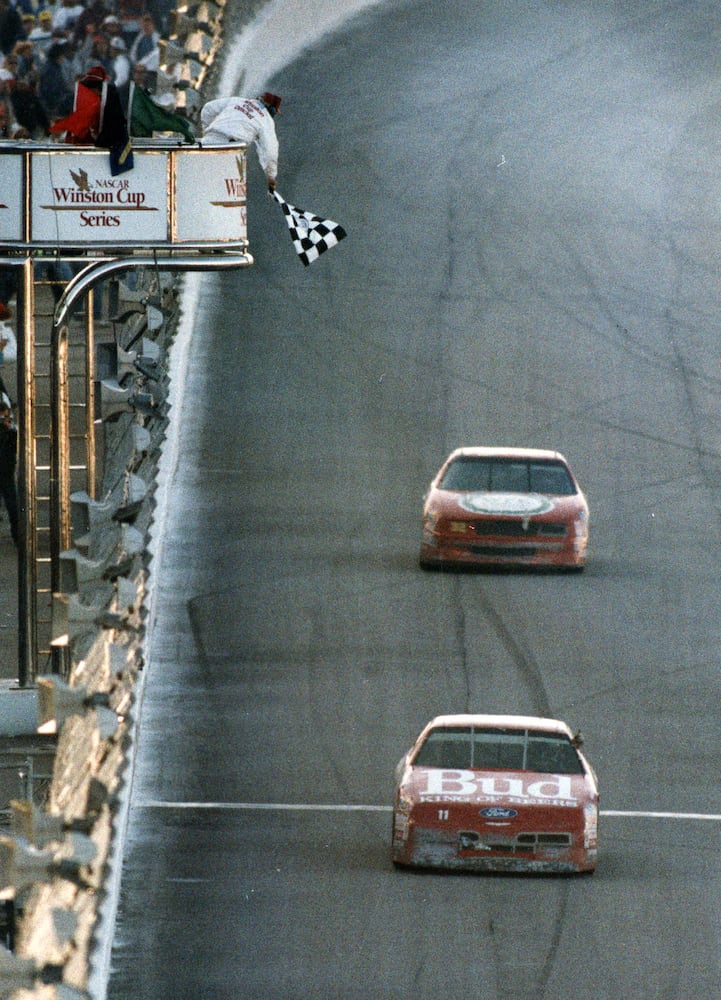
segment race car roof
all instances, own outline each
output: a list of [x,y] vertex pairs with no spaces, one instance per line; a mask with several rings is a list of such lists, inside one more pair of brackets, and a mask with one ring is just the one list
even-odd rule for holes
[[465,714],[454,714],[437,716],[428,723],[424,731],[437,727],[467,727],[471,726],[479,728],[503,728],[523,730],[539,730],[547,732],[558,732],[572,737],[573,733],[568,725],[562,721],[548,718],[513,715]]
[[455,449],[449,456],[449,460],[460,455],[475,457],[488,457],[548,460],[558,460],[566,462],[564,456],[556,450],[531,448],[466,446]]

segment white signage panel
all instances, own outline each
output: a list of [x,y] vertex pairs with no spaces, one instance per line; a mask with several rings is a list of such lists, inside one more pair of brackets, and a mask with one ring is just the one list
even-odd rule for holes
[[31,242],[61,245],[141,245],[167,243],[169,236],[169,190],[167,153],[134,152],[134,168],[115,176],[111,175],[107,150],[71,152],[61,148],[50,152],[35,151],[31,158]]
[[247,237],[247,220],[246,211],[247,189],[245,149],[181,149],[173,153],[175,164],[175,218],[172,239],[174,243],[219,243],[244,241]]
[[7,155],[2,158],[0,174],[0,241],[16,242],[23,240],[23,221],[24,191],[23,178],[24,158],[20,155]]

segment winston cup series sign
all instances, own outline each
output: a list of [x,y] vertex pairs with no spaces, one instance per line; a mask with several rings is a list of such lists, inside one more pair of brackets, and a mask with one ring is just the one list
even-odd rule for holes
[[32,242],[70,244],[166,242],[169,232],[169,205],[166,163],[164,156],[148,155],[132,170],[115,177],[111,176],[106,157],[79,153],[39,153],[32,157],[31,183],[32,187],[31,222]]
[[[107,153],[101,150],[31,149],[32,147],[0,157],[0,242],[59,247],[153,247],[195,245],[206,247],[247,242],[245,148],[219,149],[184,148],[134,149],[134,169],[112,177]],[[29,157],[29,171],[24,165]]]

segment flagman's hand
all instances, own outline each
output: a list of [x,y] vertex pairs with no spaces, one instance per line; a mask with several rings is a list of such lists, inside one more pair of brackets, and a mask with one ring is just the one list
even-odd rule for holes
[[277,183],[275,178],[268,178],[268,190],[271,194],[275,191],[276,187],[276,183]]

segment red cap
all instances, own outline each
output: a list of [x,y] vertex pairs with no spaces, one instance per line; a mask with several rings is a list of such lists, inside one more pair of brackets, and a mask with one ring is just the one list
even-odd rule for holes
[[278,112],[281,104],[281,97],[280,97],[269,92],[264,92],[260,97],[260,101],[276,112]]
[[85,75],[84,79],[96,79],[104,81],[109,79],[109,75],[102,65],[97,65],[90,68]]

